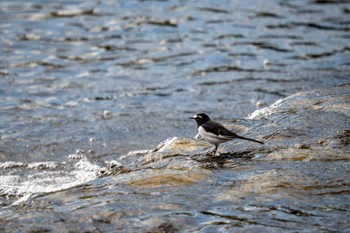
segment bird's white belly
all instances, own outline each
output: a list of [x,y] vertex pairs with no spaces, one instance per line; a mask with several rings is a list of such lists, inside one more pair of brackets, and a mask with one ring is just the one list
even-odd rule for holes
[[219,135],[215,135],[215,134],[205,131],[203,127],[199,126],[198,129],[198,131],[200,134],[204,139],[206,141],[212,144],[217,145],[230,140],[230,139],[224,137]]

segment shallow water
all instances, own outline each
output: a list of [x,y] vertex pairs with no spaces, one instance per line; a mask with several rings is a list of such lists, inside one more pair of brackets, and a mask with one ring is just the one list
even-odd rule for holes
[[[136,223],[130,225],[130,231],[134,230],[144,211],[146,216],[155,214],[161,219],[180,218],[182,224],[194,230],[209,231],[216,227],[232,230],[237,227],[254,231],[254,227],[268,225],[275,231],[286,230],[315,230],[334,231],[348,228],[346,221],[348,207],[333,207],[348,201],[347,179],[340,179],[339,183],[345,186],[335,198],[331,195],[339,187],[330,185],[331,199],[320,198],[325,186],[310,185],[315,194],[305,193],[303,187],[296,193],[290,192],[295,187],[273,187],[270,192],[287,193],[286,200],[273,197],[265,204],[251,197],[242,196],[230,207],[226,207],[227,197],[240,195],[231,194],[246,176],[256,176],[262,173],[282,170],[303,171],[299,176],[301,180],[308,176],[307,170],[322,181],[327,177],[321,172],[328,166],[344,175],[348,174],[348,163],[318,164],[273,163],[256,165],[249,160],[247,171],[240,172],[241,166],[212,171],[209,181],[196,182],[181,189],[161,186],[143,192],[119,183],[118,177],[96,178],[96,171],[135,150],[153,148],[164,139],[175,136],[192,137],[196,134],[194,122],[187,119],[197,112],[205,111],[221,122],[244,117],[255,110],[296,92],[339,85],[349,82],[350,66],[349,46],[350,30],[350,4],[346,1],[219,1],[137,1],[5,1],[0,3],[0,130],[1,134],[0,147],[0,201],[8,213],[6,219],[12,223],[24,221],[20,216],[26,205],[11,209],[8,205],[19,199],[69,188],[73,198],[89,200],[88,195],[112,214],[114,209],[131,209],[127,218],[118,222],[118,216],[102,230],[110,230],[114,226],[125,227],[123,220]],[[84,209],[79,202],[73,209],[44,201],[42,206],[32,207],[54,210],[47,216],[47,223],[61,213],[69,213],[79,219],[88,218],[95,204],[87,203]],[[116,195],[126,197],[125,202],[113,199]],[[111,189],[106,195],[101,195],[100,189]],[[201,193],[192,204],[193,194]],[[67,191],[48,195],[66,195]],[[63,203],[70,203],[62,196]],[[74,208],[80,209],[76,216]],[[153,226],[151,221],[144,226]]]

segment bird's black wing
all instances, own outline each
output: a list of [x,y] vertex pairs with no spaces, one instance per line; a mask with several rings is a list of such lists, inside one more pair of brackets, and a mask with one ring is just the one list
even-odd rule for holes
[[236,134],[219,123],[212,121],[208,121],[208,122],[202,125],[206,130],[211,132],[218,136],[220,136],[224,137],[228,139],[232,139],[236,138],[250,141],[262,144],[264,144],[263,142],[253,139],[241,136]]
[[233,137],[231,138],[240,137],[233,132],[229,130],[219,123],[213,121],[209,121],[206,123],[202,124],[202,127],[204,127],[206,131],[212,132],[213,133],[218,136],[220,135],[226,137]]
[[217,128],[219,129],[218,132],[219,130],[218,134],[228,138],[240,138],[240,136],[236,134],[232,131],[226,128],[220,124],[218,123],[221,127]]

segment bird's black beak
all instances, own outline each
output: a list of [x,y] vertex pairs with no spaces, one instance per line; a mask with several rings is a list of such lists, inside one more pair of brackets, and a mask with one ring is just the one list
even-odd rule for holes
[[194,117],[190,117],[189,119],[196,119]]

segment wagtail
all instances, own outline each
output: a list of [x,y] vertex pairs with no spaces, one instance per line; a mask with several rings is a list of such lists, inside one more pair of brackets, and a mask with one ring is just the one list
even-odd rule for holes
[[199,113],[189,119],[195,119],[197,123],[197,126],[199,134],[201,135],[203,139],[211,144],[215,145],[215,147],[213,151],[212,152],[214,156],[218,148],[219,144],[236,139],[241,139],[251,141],[262,144],[264,144],[263,142],[253,139],[240,136],[236,134],[230,130],[226,128],[221,124],[210,119],[210,118],[207,114],[203,113]]

